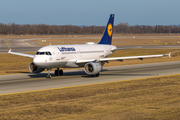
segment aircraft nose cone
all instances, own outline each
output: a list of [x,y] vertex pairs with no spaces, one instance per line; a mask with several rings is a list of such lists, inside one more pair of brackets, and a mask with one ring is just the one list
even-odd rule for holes
[[38,57],[37,56],[33,58],[33,63],[37,66],[41,66],[41,62],[42,63]]
[[39,67],[44,68],[49,67],[49,64],[46,57],[40,56],[35,56],[33,60],[34,65],[38,66]]

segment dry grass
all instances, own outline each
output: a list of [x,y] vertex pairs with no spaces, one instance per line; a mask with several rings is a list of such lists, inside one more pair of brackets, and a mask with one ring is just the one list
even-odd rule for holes
[[[177,34],[128,34],[124,35],[118,34],[113,36],[112,44],[115,45],[167,45],[165,44],[169,45],[180,44],[177,42],[180,42],[180,36]],[[35,40],[36,44],[43,46],[49,45],[51,43],[53,45],[61,44],[59,45],[68,44],[80,44],[88,42],[93,42],[97,43],[99,42],[102,35],[78,35],[75,37],[71,35],[70,37],[66,35],[67,36],[61,36],[61,39],[53,37],[55,38],[53,39],[46,39],[46,43],[42,42],[42,40]],[[155,41],[160,41],[158,42],[153,42]],[[88,37],[92,37],[93,38],[88,38]],[[100,38],[95,38],[98,37]],[[122,38],[117,38],[120,37]]]
[[[73,38],[80,37],[102,37],[103,34],[91,34],[83,35],[79,34],[76,34],[72,35],[21,35],[23,36],[19,35],[0,35],[0,38],[50,38],[65,37],[75,37]],[[132,37],[136,36],[134,37],[139,36],[159,36],[157,37],[161,36],[163,37],[164,36],[175,36],[179,37],[180,35],[180,34],[113,34],[113,37],[117,37],[132,36]]]
[[79,37],[91,37],[89,36],[95,37],[102,36],[102,34],[100,35],[93,35],[89,34],[91,35],[21,35],[23,36],[19,35],[0,35],[0,38],[53,38],[66,37],[70,37],[74,38]]
[[[28,66],[30,63],[31,61],[32,63],[32,58],[30,58],[19,56],[6,53],[2,53],[1,55],[0,64],[0,75],[11,74],[22,73],[26,72],[30,72],[28,68]],[[28,53],[31,54],[36,54],[34,53]]]
[[[30,72],[28,68],[28,65],[32,62],[32,58],[28,58],[20,56],[3,53],[5,54],[1,54],[0,65],[0,75],[12,74],[23,73]],[[115,57],[128,56],[145,55],[159,54],[163,54],[175,51],[179,51],[179,49],[129,49],[125,50],[119,50],[112,54],[110,57]],[[104,65],[104,67],[112,66],[129,65],[135,64],[150,63],[163,62],[174,61],[178,61],[180,60],[180,56],[179,55],[174,57],[168,58],[169,57],[159,58],[150,58],[142,60],[135,59],[133,60],[128,60],[123,62],[115,61],[111,61],[107,64]],[[31,54],[36,54],[34,53],[28,53]]]
[[[127,45],[125,46],[130,45],[179,45],[179,43],[175,42],[159,43],[152,42],[146,43],[147,42],[143,43],[139,42],[141,43],[130,43],[132,42],[126,43],[119,43],[113,42],[112,45],[117,46],[123,46]],[[86,41],[82,40],[81,42],[37,42],[35,43],[41,46],[56,45],[62,45],[77,44],[85,44],[89,41],[88,40]],[[90,42],[98,43],[100,41],[98,40],[90,40]]]
[[157,120],[178,120],[180,117],[180,75],[175,76],[168,76],[164,77],[150,78],[138,80],[119,82],[112,83],[106,84],[95,85],[73,88],[60,89],[44,91],[10,95],[0,96],[0,119],[3,120],[11,119],[12,120],[24,120],[31,119],[36,120],[42,119],[46,120],[55,119],[61,120],[68,119],[80,120],[78,119],[90,120],[94,119],[97,120],[101,119],[110,120],[108,119],[114,120],[118,119],[123,120]]

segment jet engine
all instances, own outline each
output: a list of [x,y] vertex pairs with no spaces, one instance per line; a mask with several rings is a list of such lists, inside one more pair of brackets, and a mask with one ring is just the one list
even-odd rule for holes
[[89,75],[95,75],[99,73],[102,69],[102,67],[100,63],[90,62],[88,63],[86,63],[84,67],[84,71]]
[[39,73],[45,70],[45,68],[42,68],[35,66],[33,62],[32,61],[29,65],[29,70],[33,73]]

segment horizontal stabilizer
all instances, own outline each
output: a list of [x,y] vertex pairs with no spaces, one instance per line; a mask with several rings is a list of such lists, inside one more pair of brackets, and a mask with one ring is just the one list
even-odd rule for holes
[[138,47],[126,47],[113,49],[110,51],[118,50],[131,49],[142,48],[141,46],[136,46]]

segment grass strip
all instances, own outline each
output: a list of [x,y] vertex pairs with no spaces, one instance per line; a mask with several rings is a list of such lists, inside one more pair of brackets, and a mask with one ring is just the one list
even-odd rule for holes
[[169,76],[150,78],[112,83],[95,85],[62,89],[44,91],[28,93],[0,96],[0,119],[16,119],[20,120],[29,119],[49,119],[76,119],[98,119],[96,120],[103,119],[124,119],[129,120],[154,119],[158,119],[162,120],[167,119],[171,119],[178,120],[180,117],[180,75],[176,75],[172,76]]

